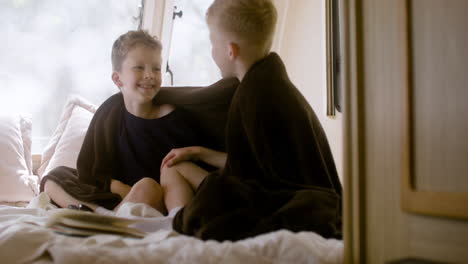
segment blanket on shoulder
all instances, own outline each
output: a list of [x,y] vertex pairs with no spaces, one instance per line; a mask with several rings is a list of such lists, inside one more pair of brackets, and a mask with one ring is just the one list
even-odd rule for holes
[[314,231],[326,238],[341,238],[341,186],[326,136],[315,113],[302,95],[290,81],[285,68],[279,56],[273,53],[256,63],[245,76],[234,94],[229,112],[226,132],[227,162],[225,170],[208,175],[199,187],[193,199],[175,217],[173,226],[176,231],[203,239],[228,240],[237,240],[280,229],[288,229],[294,231]]
[[[53,170],[41,180],[41,191],[44,190],[45,181],[52,180],[60,186],[67,192],[79,200],[98,204],[109,209],[114,208],[121,200],[120,196],[110,192],[110,182],[119,167],[116,161],[116,148],[115,139],[124,115],[124,105],[122,93],[117,93],[105,101],[97,110],[90,124],[77,160],[77,169],[66,167],[58,167]],[[224,79],[208,87],[163,87],[155,98],[155,104],[162,104],[166,103],[175,105],[188,111],[195,118],[206,137],[210,139],[210,145],[215,149],[225,151],[224,141],[225,125],[232,96],[239,83],[236,79]]]

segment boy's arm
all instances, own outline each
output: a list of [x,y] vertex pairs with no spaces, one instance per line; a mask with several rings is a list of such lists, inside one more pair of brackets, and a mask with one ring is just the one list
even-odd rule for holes
[[226,163],[227,157],[227,153],[223,152],[217,151],[203,147],[198,147],[199,149],[198,159],[206,163],[216,167],[220,169],[224,169]]
[[223,169],[226,163],[227,157],[226,153],[214,150],[199,146],[191,146],[193,147],[188,147],[176,149],[171,150],[166,156],[163,160],[161,164],[161,168],[167,165],[169,167],[170,167],[182,161],[199,160],[218,168]]

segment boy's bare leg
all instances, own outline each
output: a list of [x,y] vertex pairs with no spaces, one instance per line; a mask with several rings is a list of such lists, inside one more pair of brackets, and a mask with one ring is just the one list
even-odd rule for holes
[[94,210],[98,207],[96,204],[83,202],[78,200],[66,192],[56,183],[50,180],[47,180],[44,187],[44,190],[53,201],[63,208],[67,208],[70,205],[74,205],[83,204]]
[[208,175],[207,171],[190,162],[181,162],[171,167],[164,166],[161,172],[161,183],[164,193],[164,201],[168,212],[177,207],[184,206],[192,199],[194,192],[198,187],[202,180]]
[[119,197],[120,195],[123,200],[131,190],[131,186],[128,185],[123,183],[120,181],[113,179],[111,181],[110,187],[110,191],[113,193],[119,194]]
[[127,202],[140,203],[144,203],[149,205],[156,209],[163,214],[166,214],[166,209],[164,205],[163,196],[163,189],[154,179],[150,178],[143,178],[133,185],[130,190],[123,198],[121,202],[114,210],[116,211],[122,205]]

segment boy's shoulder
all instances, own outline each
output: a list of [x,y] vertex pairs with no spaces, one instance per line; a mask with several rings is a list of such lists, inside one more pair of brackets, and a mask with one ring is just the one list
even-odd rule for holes
[[[279,105],[288,105],[289,108],[294,109],[306,109],[305,105],[308,105],[308,102],[290,79],[285,66],[280,57],[276,53],[272,53],[254,65],[244,79],[238,94],[238,102],[243,105],[255,103],[262,107],[268,106],[275,108]],[[258,104],[259,101],[263,103]]]
[[101,112],[106,110],[111,109],[114,107],[119,107],[123,105],[124,103],[123,96],[121,92],[119,92],[114,94],[107,99],[98,107],[97,111]]
[[281,87],[294,87],[288,76],[285,66],[278,54],[273,52],[268,55],[253,65],[249,70],[246,76],[242,82],[243,86],[252,86],[252,91],[254,88],[258,91],[261,90],[265,90],[265,92],[274,93],[277,89],[281,90],[285,89]]
[[125,107],[124,102],[123,96],[121,92],[118,92],[107,99],[97,108],[92,120],[91,123],[105,123],[105,124],[98,125],[103,127],[118,124],[123,115]]

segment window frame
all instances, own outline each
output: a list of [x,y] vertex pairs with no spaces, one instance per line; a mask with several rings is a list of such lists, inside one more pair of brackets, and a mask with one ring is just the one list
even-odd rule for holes
[[[174,5],[174,0],[144,0],[144,7],[142,28],[147,31],[152,35],[157,37],[161,42],[163,46],[162,57],[162,77],[166,78],[166,68],[168,59],[170,52],[172,34]],[[164,82],[165,80],[161,80]]]
[[[163,47],[162,57],[163,77],[162,83],[165,83],[165,78],[167,78],[166,71],[167,64],[171,48],[171,44],[173,25],[173,17],[175,2],[174,0],[144,0],[144,7],[142,28],[148,31],[152,36],[157,36],[162,43]],[[286,18],[289,5],[289,0],[272,0],[272,1],[276,7],[278,14],[278,19],[273,41],[272,46],[272,51],[279,53],[281,53],[281,41],[285,30]]]

